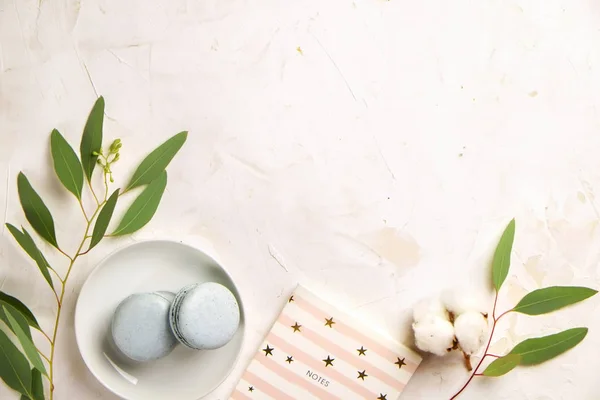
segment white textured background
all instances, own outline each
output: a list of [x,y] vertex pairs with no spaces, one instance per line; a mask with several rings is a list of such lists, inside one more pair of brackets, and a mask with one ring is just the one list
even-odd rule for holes
[[[6,222],[24,223],[15,188],[18,170],[25,171],[57,219],[59,240],[72,252],[83,221],[73,197],[61,188],[50,167],[49,132],[56,126],[77,149],[83,124],[97,94],[106,97],[105,139],[123,138],[122,161],[115,167],[118,186],[122,185],[141,158],[163,140],[181,130],[190,130],[188,142],[169,168],[169,186],[154,221],[132,239],[104,242],[79,264],[73,278],[59,342],[56,399],[115,399],[88,373],[78,353],[72,328],[74,300],[84,279],[99,260],[128,241],[154,237],[209,240],[229,263],[246,301],[249,329],[242,362],[210,399],[225,399],[292,286],[299,280],[339,301],[402,340],[408,339],[409,309],[417,299],[457,283],[479,287],[489,280],[488,259],[508,219],[517,217],[517,230],[512,272],[501,294],[500,310],[511,307],[525,291],[553,284],[580,284],[599,287],[600,236],[597,191],[600,186],[600,122],[596,105],[600,102],[600,5],[595,1],[296,0],[0,0],[0,209]],[[567,310],[540,317],[512,316],[502,323],[493,351],[502,352],[526,337],[583,325],[592,328],[580,348],[540,367],[516,370],[501,379],[475,381],[464,399],[597,399],[599,391],[600,300],[595,298]],[[0,242],[0,287],[30,305],[45,327],[54,316],[53,299],[35,268],[2,227]],[[406,389],[403,399],[447,399],[467,377],[459,358],[426,360]],[[60,270],[64,260],[53,254],[50,261]],[[0,386],[0,399],[14,398]]]

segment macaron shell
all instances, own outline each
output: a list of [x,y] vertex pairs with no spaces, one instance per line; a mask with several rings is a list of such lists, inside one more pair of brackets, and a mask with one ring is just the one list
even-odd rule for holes
[[198,350],[207,349],[215,349],[223,346],[231,340],[237,331],[240,320],[239,306],[234,295],[225,286],[212,282],[185,287],[176,297],[170,314],[173,331],[178,340],[187,346]]
[[189,291],[199,286],[201,284],[191,284],[181,289],[175,296],[170,309],[169,316],[169,321],[171,329],[174,335],[178,341],[188,347],[192,347],[192,345],[184,339],[179,329],[179,312],[183,299],[185,298]]
[[141,362],[159,359],[169,354],[176,345],[177,341],[170,328],[168,316],[171,304],[168,295],[157,293],[142,293],[131,295],[121,302],[115,311],[111,326],[113,342],[122,353],[133,360]]

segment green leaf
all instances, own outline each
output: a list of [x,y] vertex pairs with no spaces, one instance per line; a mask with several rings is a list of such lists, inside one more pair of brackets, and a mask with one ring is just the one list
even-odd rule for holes
[[99,214],[96,221],[93,232],[90,244],[89,249],[91,249],[97,245],[101,240],[105,234],[113,214],[118,198],[119,192],[119,188],[113,192],[113,193],[108,199]]
[[507,277],[510,264],[510,260],[515,231],[515,220],[513,219],[509,223],[501,237],[494,254],[492,265],[492,278],[495,289],[498,291]]
[[147,186],[144,190],[134,201],[126,212],[115,232],[111,235],[118,236],[132,233],[140,229],[150,221],[157,209],[166,186],[167,182],[167,174],[164,170],[161,175]]
[[55,171],[59,179],[64,184],[65,188],[75,195],[77,199],[81,199],[83,186],[83,173],[82,166],[75,152],[58,130],[54,129],[51,134],[51,151],[53,159]]
[[25,333],[29,339],[32,339],[31,332],[28,322],[24,316],[14,307],[6,303],[0,302],[0,318],[11,330],[16,335],[10,324],[10,321],[3,309],[3,307],[9,310],[21,328]]
[[[32,400],[45,400],[44,387],[41,372],[34,368],[31,370],[32,376]],[[25,396],[21,396],[21,400],[29,400],[29,398]]]
[[32,378],[29,363],[25,357],[12,342],[4,332],[0,331],[0,378],[11,388],[28,397],[32,398],[31,389]]
[[20,300],[1,291],[0,292],[0,306],[4,304],[1,303],[7,304],[13,307],[18,310],[21,314],[27,321],[30,326],[36,329],[41,330],[41,329],[34,315],[25,304],[23,304]]
[[36,263],[45,279],[52,288],[54,288],[53,282],[49,272],[50,267],[47,261],[35,243],[33,239],[23,227],[23,232],[11,224],[7,223],[6,225],[8,229],[19,244],[25,251]]
[[529,315],[538,315],[548,313],[570,305],[584,300],[596,294],[596,290],[585,287],[554,286],[536,290],[524,296],[518,304],[514,307],[513,311]]
[[520,355],[520,365],[535,365],[551,359],[563,353],[572,348],[582,341],[587,334],[589,328],[581,327],[563,331],[559,333],[542,337],[528,339],[516,345],[509,354],[516,354]]
[[499,358],[490,363],[487,368],[483,371],[483,375],[490,377],[496,377],[504,375],[519,365],[520,359],[520,355],[516,354],[511,354]]
[[126,191],[142,185],[148,184],[158,178],[160,175],[166,168],[170,162],[186,141],[187,137],[187,132],[183,131],[172,137],[162,144],[148,155],[137,168],[125,190]]
[[24,212],[27,219],[35,231],[43,238],[55,247],[58,247],[55,231],[54,221],[50,212],[38,194],[33,188],[25,175],[21,172],[18,176],[17,183],[20,201]]
[[98,157],[92,153],[101,151],[103,131],[103,124],[105,104],[104,99],[101,95],[96,101],[88,117],[83,133],[80,147],[81,163],[82,161],[83,170],[88,181],[92,180],[91,179],[94,168],[97,162]]
[[31,340],[22,329],[16,319],[6,307],[3,307],[3,310],[9,321],[10,326],[17,337],[25,353],[33,366],[46,376],[47,374],[46,369],[36,347]]

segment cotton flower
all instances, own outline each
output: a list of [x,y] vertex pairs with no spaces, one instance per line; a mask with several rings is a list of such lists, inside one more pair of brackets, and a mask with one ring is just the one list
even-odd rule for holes
[[488,332],[488,325],[487,320],[482,313],[475,311],[468,311],[459,315],[454,322],[454,329],[456,338],[461,348],[465,353],[470,355],[475,353],[480,350],[484,343]]
[[413,309],[413,318],[415,322],[420,321],[424,319],[428,316],[437,316],[443,319],[448,320],[448,312],[445,307],[442,303],[438,297],[433,299],[428,299],[420,301]]
[[451,322],[446,319],[434,314],[428,314],[413,323],[413,328],[415,336],[415,340],[417,347],[423,351],[429,352],[440,356],[444,356],[453,347],[455,336],[454,328]]
[[442,293],[441,300],[447,310],[457,316],[469,311],[475,311],[484,312],[486,302],[481,299],[478,295],[465,288],[447,290]]

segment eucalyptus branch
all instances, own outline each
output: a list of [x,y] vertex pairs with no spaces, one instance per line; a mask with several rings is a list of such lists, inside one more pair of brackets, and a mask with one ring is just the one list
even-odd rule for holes
[[[75,196],[86,222],[84,233],[74,254],[68,255],[58,244],[52,215],[25,175],[20,173],[17,180],[20,202],[27,219],[37,234],[56,249],[70,261],[64,279],[50,265],[25,228],[21,230],[10,224],[6,225],[18,243],[35,262],[51,289],[57,301],[57,310],[51,336],[42,330],[32,312],[19,300],[0,291],[0,309],[5,311],[11,323],[9,327],[18,338],[24,349],[22,353],[4,333],[0,330],[0,351],[8,357],[13,369],[0,369],[0,378],[10,387],[18,391],[26,398],[32,398],[34,389],[23,382],[41,381],[41,375],[46,376],[49,382],[49,399],[53,400],[56,375],[55,354],[59,329],[68,282],[77,260],[86,254],[104,238],[125,235],[139,230],[151,220],[159,204],[167,182],[166,167],[187,139],[187,132],[181,132],[162,144],[145,158],[135,172],[126,188],[146,186],[127,210],[117,227],[111,234],[107,232],[119,195],[118,189],[109,198],[109,181],[113,182],[112,165],[119,160],[122,145],[119,139],[112,142],[107,153],[102,150],[102,136],[104,109],[104,101],[101,96],[94,105],[86,123],[82,138],[79,159],[65,138],[57,130],[53,130],[51,136],[51,151],[56,174],[65,188]],[[39,330],[50,344],[50,356],[41,352],[21,325]],[[104,180],[104,196],[102,200],[96,195],[92,182],[95,165],[101,165]],[[91,216],[86,212],[82,197],[85,181],[97,205]],[[50,271],[58,278],[60,284],[55,286]],[[48,362],[48,375],[40,356]],[[36,393],[36,400],[45,399],[43,394]],[[36,390],[44,391],[40,385]],[[84,249],[89,238],[89,246]],[[12,316],[12,311],[16,312],[16,317]],[[5,317],[0,312],[0,319]]]
[[[505,229],[495,251],[492,263],[492,280],[495,290],[495,294],[492,315],[492,327],[482,356],[465,383],[449,400],[455,399],[465,390],[475,377],[500,377],[518,366],[526,366],[535,365],[549,360],[565,352],[579,344],[587,336],[588,329],[584,327],[571,328],[555,334],[528,339],[516,345],[507,355],[500,356],[488,352],[499,322],[502,318],[510,313],[515,312],[532,316],[545,314],[574,304],[595,295],[597,291],[591,288],[571,286],[555,286],[534,290],[523,297],[516,306],[502,313],[496,317],[496,310],[500,288],[507,278],[510,265],[510,259],[515,231],[515,223],[514,218]],[[478,371],[488,356],[495,359],[482,372]]]

